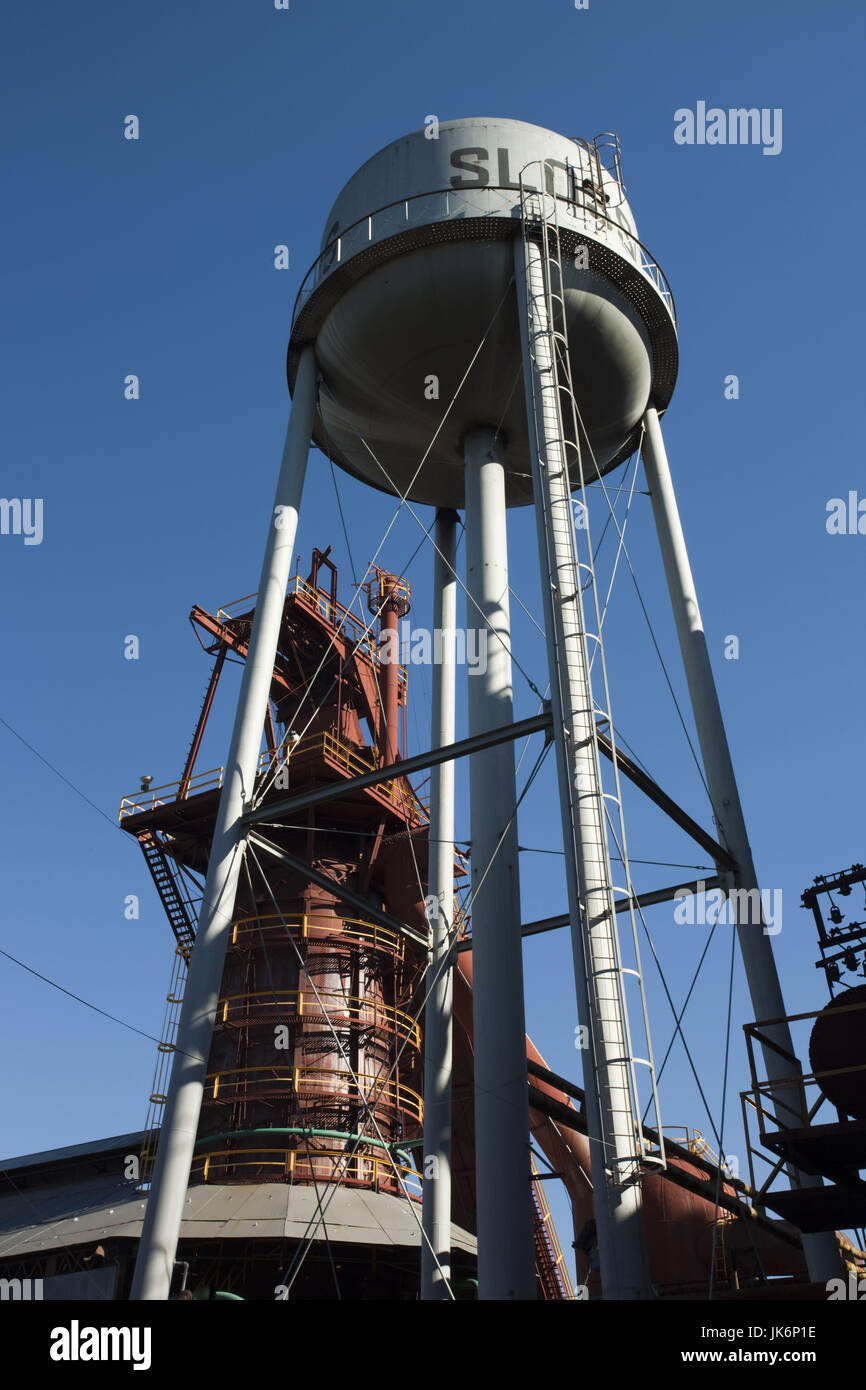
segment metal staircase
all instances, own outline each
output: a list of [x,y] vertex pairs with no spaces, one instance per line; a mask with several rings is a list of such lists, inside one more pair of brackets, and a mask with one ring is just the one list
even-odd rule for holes
[[155,1156],[163,1108],[167,1099],[167,1090],[189,965],[195,939],[195,910],[157,835],[149,830],[142,830],[137,836],[160,899],[177,942],[153,1081],[144,1130],[139,1167],[139,1185],[145,1190],[149,1185]]
[[564,1255],[560,1245],[542,1183],[538,1178],[538,1167],[533,1153],[531,1159],[533,1178],[532,1186],[533,1206],[533,1227],[536,1275],[539,1289],[539,1297],[545,1300],[574,1300],[575,1294],[568,1272]]
[[160,842],[152,831],[145,830],[138,833],[137,837],[161,901],[176,939],[179,948],[188,952],[192,950],[195,938],[194,915],[189,897],[181,885]]

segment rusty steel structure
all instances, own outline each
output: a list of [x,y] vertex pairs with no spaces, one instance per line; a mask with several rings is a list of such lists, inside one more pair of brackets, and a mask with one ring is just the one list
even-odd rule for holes
[[[394,1077],[376,1092],[373,1113],[387,1143],[416,1138],[420,1121],[419,1064],[420,1028],[410,1012],[423,956],[419,945],[374,922],[351,916],[333,893],[290,870],[270,871],[268,887],[249,878],[239,895],[215,1028],[194,1176],[231,1181],[333,1176],[351,1136],[364,1109],[361,1091],[400,1050]],[[273,680],[261,775],[275,794],[332,781],[394,759],[395,725],[406,700],[406,672],[394,666],[387,674],[392,723],[386,719],[375,645],[336,600],[336,571],[324,552],[315,551],[309,578],[296,577],[286,601],[284,625]],[[332,803],[275,834],[281,847],[306,859],[321,872],[409,913],[412,893],[397,867],[410,838],[423,842],[425,808],[405,778]],[[123,801],[121,824],[139,839],[165,905],[180,948],[190,941],[189,914],[181,915],[165,882],[204,872],[220,772],[196,774],[189,758],[178,786],[154,788]],[[197,754],[227,652],[243,658],[254,612],[243,601],[213,615],[194,607],[191,617],[214,657],[213,673],[191,745]],[[353,1155],[347,1182],[393,1190],[396,1181],[383,1153],[366,1144]],[[283,758],[277,754],[277,740],[293,721],[305,727]],[[328,589],[320,585],[323,570],[332,578]],[[365,720],[371,730],[369,744],[361,729]],[[352,1067],[341,1063],[341,1042]]]
[[[242,878],[224,969],[190,1184],[338,1185],[419,1201],[422,1181],[416,1156],[422,1132],[422,1036],[428,817],[424,802],[406,776],[400,776],[310,808],[298,822],[269,828],[275,845],[300,867],[268,861],[267,882],[251,871]],[[394,659],[398,620],[410,610],[410,588],[404,579],[377,568],[366,586],[371,629],[338,602],[336,569],[327,551],[314,550],[310,573],[289,584],[257,781],[262,801],[325,786],[398,762],[406,747],[407,671]],[[179,783],[149,788],[122,799],[121,826],[138,840],[176,939],[167,1034],[161,1048],[142,1151],[142,1189],[148,1189],[165,1093],[165,1069],[175,1041],[184,969],[194,944],[194,894],[206,867],[223,770],[196,771],[196,762],[227,655],[243,661],[255,611],[243,599],[212,614],[196,605],[189,616],[214,664]],[[470,971],[468,955],[460,978],[467,1009],[456,1051],[457,1150],[453,1222],[471,1236],[475,1225]],[[539,1181],[534,1202],[539,1297],[572,1297],[566,1265]],[[415,937],[348,908],[329,881],[415,930]],[[459,918],[467,874],[465,857],[455,854],[455,916]],[[225,1287],[237,1286],[243,1259],[237,1249],[219,1275]]]

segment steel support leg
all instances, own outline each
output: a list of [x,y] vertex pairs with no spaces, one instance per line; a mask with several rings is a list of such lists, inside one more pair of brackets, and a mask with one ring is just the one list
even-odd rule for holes
[[[454,898],[454,762],[444,762],[432,768],[430,784],[430,826],[427,914],[431,939],[428,961],[428,990],[424,1014],[424,1120],[422,1226],[430,1245],[422,1243],[421,1294],[423,1300],[447,1300],[451,1258],[451,1127],[453,968],[449,961]],[[436,515],[434,577],[434,632],[432,690],[431,748],[443,747],[455,741],[457,583],[455,574],[457,513],[441,508]]]
[[[786,1012],[771,943],[765,928],[757,879],[711,665],[696,592],[657,412],[650,406],[645,415],[644,462],[712,808],[722,842],[738,861],[738,873],[726,875],[730,887],[739,890],[736,897],[737,932],[756,1021],[784,1017]],[[831,1232],[802,1237],[811,1279],[820,1283],[840,1273],[841,1265],[837,1242]],[[768,1079],[782,1082],[781,1100],[794,1108],[798,1107],[800,1065],[765,1047],[764,1058]],[[768,1030],[777,1044],[794,1056],[794,1047],[787,1023]],[[821,1179],[799,1174],[801,1186],[821,1186]]]
[[[516,783],[513,748],[505,743],[472,755],[470,763],[476,1179],[479,1292],[481,1300],[533,1300],[535,1292],[528,1099],[516,814]],[[505,494],[501,446],[492,428],[471,430],[464,443],[468,593],[486,619],[469,601],[467,629],[475,628],[487,659],[467,676],[470,735],[512,723],[513,715]]]
[[584,1080],[602,1289],[605,1299],[635,1299],[651,1297],[641,1205],[641,1145],[629,1071],[629,1050],[601,775],[594,738],[594,706],[572,535],[571,502],[542,249],[536,242],[515,241],[516,267],[542,587],[579,1023],[587,1028],[589,1044],[584,1051]]
[[252,795],[291,563],[315,406],[317,368],[312,348],[306,348],[300,362],[258,592],[256,608],[212,842],[197,934],[191,962],[150,1195],[148,1199],[131,1296],[135,1300],[163,1300],[168,1297],[198,1124],[227,943],[244,851],[245,834],[242,816],[244,805]]

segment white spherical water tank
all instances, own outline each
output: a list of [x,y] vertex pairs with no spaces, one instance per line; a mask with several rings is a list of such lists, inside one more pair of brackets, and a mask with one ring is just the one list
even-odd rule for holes
[[512,241],[521,234],[520,172],[527,184],[555,195],[561,240],[569,347],[575,394],[587,436],[584,462],[588,478],[616,466],[636,448],[641,417],[649,404],[665,409],[676,378],[677,348],[673,300],[663,274],[641,243],[619,179],[618,147],[573,140],[524,122],[481,117],[431,124],[385,147],[358,170],[342,190],[328,216],[320,255],[304,281],[295,306],[288,358],[288,383],[293,387],[300,350],[314,343],[321,378],[313,440],[335,463],[379,489],[407,494],[416,503],[463,507],[463,440],[473,427],[498,427],[504,442],[508,505],[527,504],[532,496],[519,324]]

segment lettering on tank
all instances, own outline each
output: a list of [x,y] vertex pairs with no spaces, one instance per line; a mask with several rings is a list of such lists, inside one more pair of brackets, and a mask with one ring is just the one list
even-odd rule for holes
[[[451,186],[455,188],[483,187],[490,184],[490,165],[492,161],[490,152],[485,147],[464,147],[451,152],[451,167],[461,172],[451,176]],[[545,175],[546,191],[550,193],[555,192],[573,198],[576,178],[579,174],[579,168],[551,158],[546,161]],[[502,188],[519,189],[519,168],[512,169],[511,152],[506,148],[500,147],[495,150],[495,184]],[[537,184],[524,183],[526,191],[537,191]]]

